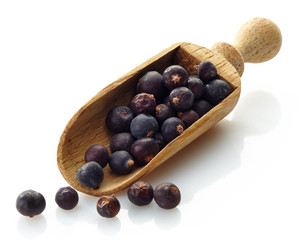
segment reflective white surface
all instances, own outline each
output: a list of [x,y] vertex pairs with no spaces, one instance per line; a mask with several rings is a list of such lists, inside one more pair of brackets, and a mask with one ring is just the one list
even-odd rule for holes
[[[197,236],[201,239],[302,239],[303,209],[302,184],[303,180],[302,147],[303,120],[301,63],[302,43],[301,27],[299,23],[303,21],[298,1],[278,2],[257,0],[249,3],[249,8],[243,6],[242,1],[187,1],[118,1],[114,2],[88,1],[0,1],[0,88],[1,122],[0,126],[1,156],[1,235],[11,239],[57,239],[72,238],[149,239]],[[165,48],[178,41],[186,41],[209,47],[215,42],[224,41],[231,43],[240,25],[255,16],[271,18],[280,27],[283,37],[283,47],[275,59],[261,64],[246,64],[242,81],[242,93],[238,104],[231,114],[155,171],[143,178],[154,186],[165,181],[171,181],[181,189],[182,203],[175,209],[167,211],[159,208],[154,202],[145,207],[134,206],[128,200],[125,191],[116,194],[121,204],[121,210],[115,219],[100,218],[96,210],[97,198],[79,193],[80,199],[78,206],[69,212],[57,207],[54,199],[56,191],[67,184],[56,166],[56,151],[60,136],[65,126],[74,113],[97,92],[119,77]],[[46,209],[41,215],[31,218],[22,217],[15,208],[15,202],[19,193],[27,189],[35,189],[46,197]]]

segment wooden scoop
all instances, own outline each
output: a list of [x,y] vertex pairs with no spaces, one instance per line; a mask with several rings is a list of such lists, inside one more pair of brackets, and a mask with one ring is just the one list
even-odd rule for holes
[[[227,43],[217,43],[210,50],[192,43],[176,43],[140,65],[103,89],[99,92],[81,108],[76,113],[68,123],[60,139],[57,154],[57,162],[60,172],[68,183],[77,190],[87,194],[98,196],[115,193],[126,188],[132,183],[155,169],[214,125],[230,113],[239,99],[241,87],[240,77],[243,72],[245,62],[262,62],[270,59],[276,55],[281,47],[282,37],[279,29],[272,21],[262,18],[254,18],[243,25],[237,35],[233,46]],[[125,175],[118,175],[112,172],[108,165],[104,169],[104,180],[98,189],[90,189],[80,184],[76,175],[78,168],[85,164],[84,155],[87,148],[94,144],[104,145],[109,149],[110,137],[114,134],[106,128],[105,119],[111,108],[120,105],[127,105],[135,94],[135,90],[138,80],[148,71],[156,70],[161,73],[170,65],[177,64],[182,66],[191,74],[197,74],[197,65],[203,60],[210,60],[217,68],[219,77],[229,83],[233,90],[231,94],[219,104],[213,108],[164,148],[144,167],[139,167],[129,174]]]

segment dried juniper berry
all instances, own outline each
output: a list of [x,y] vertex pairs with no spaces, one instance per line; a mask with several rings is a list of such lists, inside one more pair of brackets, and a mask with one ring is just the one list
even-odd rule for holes
[[205,60],[200,63],[198,67],[198,75],[199,77],[203,82],[205,84],[210,81],[217,78],[217,70],[213,63],[207,60]]
[[155,190],[154,191],[154,199],[158,206],[164,209],[170,209],[174,208],[178,206],[181,200],[181,196],[179,188],[175,185],[171,183],[167,182],[166,183],[162,183],[156,186]]
[[163,123],[161,129],[161,133],[163,137],[166,142],[170,142],[171,141],[180,135],[185,130],[185,126],[181,119],[180,119],[177,117],[173,117],[166,119]]
[[103,168],[106,166],[109,160],[109,154],[107,149],[105,146],[97,144],[94,144],[87,149],[85,153],[85,162],[95,161],[96,162]]
[[231,93],[231,89],[228,83],[223,80],[219,79],[216,79],[209,82],[205,85],[205,93],[203,98],[210,102],[213,106],[217,105],[219,103],[224,99]]
[[167,143],[164,139],[161,133],[158,132],[158,134],[157,132],[153,138],[157,141],[157,142],[159,145],[161,151],[167,144]]
[[211,104],[207,101],[203,99],[200,99],[196,101],[193,103],[192,109],[200,116],[198,117],[202,117],[205,114],[212,108]]
[[123,150],[129,152],[130,152],[131,148],[131,146],[133,143],[135,139],[134,138],[131,134],[132,133],[124,132],[122,133],[118,133],[112,136],[110,140],[110,149],[113,154],[116,151]]
[[199,115],[193,110],[191,109],[185,112],[178,112],[178,117],[181,119],[185,126],[185,128],[187,128],[193,124],[193,123],[199,119]]
[[158,104],[156,108],[156,111],[155,116],[159,124],[161,125],[167,118],[171,117],[176,116],[176,113],[173,108],[167,105],[163,104]]
[[32,190],[26,190],[21,193],[17,198],[16,203],[16,207],[19,213],[25,216],[32,217],[41,214],[44,210],[46,206],[46,202],[44,196],[40,193],[36,191]]
[[155,133],[159,132],[158,131],[158,127],[159,127],[157,120],[152,116],[148,114],[139,114],[133,119],[130,125],[130,129],[131,133],[134,137],[138,139],[144,137],[153,137]]
[[79,199],[77,191],[72,188],[68,186],[67,187],[63,187],[58,190],[55,196],[55,201],[59,207],[66,210],[70,210],[77,206]]
[[191,108],[194,101],[194,95],[191,90],[190,90],[186,87],[180,87],[173,89],[169,95],[169,100],[171,104],[171,107],[178,112],[181,111],[185,111],[190,109]]
[[190,75],[188,78],[187,87],[192,91],[194,95],[194,100],[199,99],[203,96],[204,92],[204,87],[205,89],[204,83],[200,80],[198,76],[194,75]]
[[110,157],[109,164],[109,165],[112,171],[120,175],[122,175],[130,173],[134,168],[134,161],[132,156],[126,151],[122,150],[114,152]]
[[188,78],[188,74],[186,70],[182,67],[178,65],[172,65],[165,69],[165,70],[163,73],[163,82],[166,87],[170,90],[172,90],[175,88],[179,87],[184,86],[187,84]]
[[102,196],[97,202],[97,212],[103,217],[110,218],[114,217],[119,213],[120,209],[120,203],[118,199],[117,199],[115,195],[104,195],[106,196]]
[[141,113],[150,114],[154,114],[157,103],[156,102],[154,95],[146,93],[140,93],[136,95],[135,95],[132,100],[130,105],[133,112],[137,115]]
[[123,106],[119,106],[112,108],[107,115],[106,120],[106,124],[109,129],[115,133],[124,132],[129,132],[130,124],[130,123],[134,117],[134,115],[132,111],[129,107]]
[[89,188],[96,189],[99,187],[103,180],[104,176],[103,168],[96,162],[92,161],[86,163],[77,170],[77,178],[82,185]]
[[144,75],[138,82],[136,89],[136,92],[139,93],[147,93],[152,94],[154,95],[156,99],[163,99],[164,96],[166,91],[165,87],[163,84],[163,78],[161,74],[159,72],[155,71],[149,71],[144,74]]
[[147,205],[151,203],[153,199],[153,188],[149,183],[142,181],[137,181],[130,186],[127,192],[128,198],[132,203],[138,206],[143,206]]
[[138,139],[134,142],[131,148],[131,154],[134,158],[135,161],[137,165],[142,166],[143,166],[149,163],[155,156],[160,150],[159,144],[157,142],[154,138],[146,137]]

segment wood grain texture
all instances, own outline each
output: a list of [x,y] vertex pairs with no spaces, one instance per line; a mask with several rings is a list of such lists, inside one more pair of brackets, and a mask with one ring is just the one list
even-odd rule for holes
[[[57,155],[57,163],[60,171],[67,182],[77,190],[90,195],[99,196],[107,194],[115,193],[126,188],[132,183],[157,168],[164,162],[168,160],[180,150],[188,145],[194,140],[230,113],[235,106],[239,98],[241,88],[240,77],[236,70],[221,54],[217,54],[203,47],[189,43],[176,43],[140,65],[111,84],[99,92],[90,100],[71,118],[63,132],[58,146]],[[231,94],[224,100],[220,104],[216,106],[170,143],[151,160],[149,164],[143,167],[137,168],[130,174],[121,176],[113,173],[108,166],[104,168],[104,181],[98,189],[90,189],[81,185],[78,181],[76,175],[78,168],[84,164],[84,154],[87,148],[94,144],[99,144],[104,145],[109,149],[110,138],[112,134],[107,128],[105,124],[105,117],[112,107],[120,105],[127,105],[135,94],[135,89],[137,82],[147,71],[154,70],[159,71],[161,74],[165,68],[173,64],[178,64],[184,67],[191,74],[196,73],[197,65],[204,60],[209,60],[214,63],[217,68],[219,76],[230,84],[233,90]]]

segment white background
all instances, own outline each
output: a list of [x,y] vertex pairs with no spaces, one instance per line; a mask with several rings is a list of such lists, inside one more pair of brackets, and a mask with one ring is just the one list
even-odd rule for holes
[[[0,204],[1,238],[16,239],[62,239],[66,238],[97,239],[158,239],[195,236],[200,239],[303,239],[303,189],[302,136],[303,132],[302,83],[302,8],[299,1],[193,1],[155,1],[56,1],[26,1],[0,0],[0,116],[1,195]],[[130,205],[125,191],[117,194],[122,207],[117,217],[110,219],[101,218],[96,211],[97,198],[81,194],[79,204],[73,211],[64,211],[58,208],[54,200],[55,193],[61,187],[67,185],[56,166],[56,151],[60,136],[66,124],[76,111],[101,89],[141,63],[175,42],[185,41],[208,47],[219,41],[232,42],[237,31],[242,24],[253,17],[265,17],[271,19],[280,27],[283,37],[283,44],[280,52],[273,60],[260,64],[246,64],[242,79],[242,93],[238,104],[230,115],[157,170],[143,178],[154,186],[163,181],[170,181],[179,186],[182,194],[182,202],[176,209],[168,211],[160,209],[154,202],[146,207],[141,208]],[[14,207],[18,194],[27,189],[37,190],[45,196],[47,204],[44,213],[31,219],[21,216]]]

